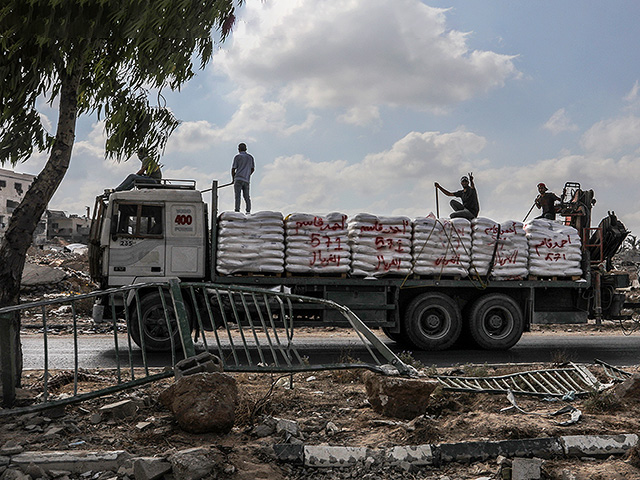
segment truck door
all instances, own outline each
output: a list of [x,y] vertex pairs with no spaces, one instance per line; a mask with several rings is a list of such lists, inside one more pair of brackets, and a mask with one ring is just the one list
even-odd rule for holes
[[133,282],[136,277],[163,277],[165,273],[165,242],[164,205],[160,204],[123,201],[116,204],[113,211],[109,252],[109,282],[111,286],[124,285]]

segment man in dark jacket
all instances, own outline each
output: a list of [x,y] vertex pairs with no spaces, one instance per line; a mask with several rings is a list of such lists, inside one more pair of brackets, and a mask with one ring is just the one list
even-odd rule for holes
[[451,200],[450,204],[454,212],[451,213],[450,218],[464,218],[471,220],[477,217],[479,212],[479,203],[472,173],[469,173],[468,176],[463,176],[460,181],[461,182],[462,190],[451,192],[440,186],[439,183],[435,182],[435,186],[446,195],[451,197],[455,196],[461,199],[461,202],[457,200]]
[[556,220],[556,212],[555,201],[562,201],[558,196],[551,192],[549,192],[545,184],[540,182],[537,186],[539,194],[535,200],[535,204],[538,208],[542,209],[542,214],[538,218],[543,218],[551,220]]

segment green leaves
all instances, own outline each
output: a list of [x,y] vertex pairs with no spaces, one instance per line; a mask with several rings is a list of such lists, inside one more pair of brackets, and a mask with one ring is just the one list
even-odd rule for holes
[[34,148],[45,151],[52,143],[43,128],[36,107],[36,100],[43,97],[54,106],[65,76],[80,74],[77,92],[77,114],[96,112],[105,118],[108,138],[106,145],[107,156],[116,159],[129,158],[141,144],[161,150],[178,123],[172,113],[163,106],[152,106],[148,99],[150,89],[177,89],[194,75],[192,60],[198,60],[202,68],[210,60],[213,52],[212,30],[219,30],[222,38],[228,34],[235,18],[234,6],[243,0],[4,0],[0,9],[0,164],[24,161],[32,154]]

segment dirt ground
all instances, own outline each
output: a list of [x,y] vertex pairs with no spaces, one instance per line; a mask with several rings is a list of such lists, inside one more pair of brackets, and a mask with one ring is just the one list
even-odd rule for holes
[[[307,478],[322,479],[358,478],[367,479],[433,479],[444,480],[498,478],[499,466],[495,460],[464,465],[456,463],[410,470],[373,466],[368,468],[315,470],[277,462],[270,447],[287,440],[275,434],[260,438],[253,430],[267,415],[296,421],[301,428],[300,442],[311,445],[363,446],[378,448],[394,446],[489,440],[500,440],[594,434],[640,433],[640,398],[622,401],[607,391],[569,402],[584,414],[576,424],[564,426],[558,424],[568,418],[548,416],[565,404],[523,396],[517,397],[518,406],[530,415],[513,410],[501,411],[511,405],[504,394],[458,393],[436,389],[425,414],[409,421],[385,417],[375,412],[368,403],[360,369],[293,374],[281,377],[268,374],[233,374],[239,387],[240,399],[234,429],[228,435],[190,434],[180,429],[170,412],[158,403],[158,394],[173,381],[167,379],[66,407],[65,411],[32,414],[0,419],[0,445],[19,444],[25,450],[125,450],[136,456],[165,455],[168,451],[206,445],[217,448],[234,468],[232,473],[222,474],[217,478],[282,480]],[[593,480],[640,479],[640,454],[635,450],[626,456],[603,459],[547,459],[543,466],[545,479],[588,479]],[[599,335],[625,333],[638,335],[638,321],[629,321],[622,324],[614,322],[576,326],[534,326],[534,333],[544,335],[558,332]],[[473,376],[499,375],[535,368],[547,368],[558,365],[547,364],[534,367],[463,365],[450,369],[437,369],[415,364],[426,374],[453,374]],[[134,399],[139,403],[136,415],[125,419],[109,420],[95,418],[100,407],[123,399]],[[86,371],[80,376],[79,391],[94,390],[104,383],[112,384],[112,371]],[[49,380],[50,394],[63,395],[73,392],[73,376],[60,371]],[[22,376],[25,390],[35,396],[42,391],[42,372],[30,371]],[[82,335],[101,331],[87,317],[79,325]],[[63,335],[68,327],[62,314],[56,327]],[[591,372],[605,383],[602,369],[591,365]],[[24,334],[34,333],[27,318],[23,323]],[[559,352],[555,362],[571,361]],[[640,367],[629,367],[627,371],[640,373]]]
[[[451,442],[516,439],[570,435],[640,433],[640,399],[624,402],[607,392],[570,402],[584,413],[577,425],[559,426],[567,417],[546,416],[565,405],[524,396],[517,397],[518,406],[533,415],[525,415],[514,410],[500,411],[511,405],[505,395],[461,393],[436,390],[425,415],[406,421],[388,418],[374,412],[368,402],[360,370],[296,373],[281,377],[264,374],[233,374],[238,383],[240,398],[235,427],[229,435],[189,434],[180,429],[169,412],[158,403],[158,394],[173,381],[167,379],[126,391],[68,406],[61,417],[47,412],[4,419],[0,425],[0,445],[17,442],[26,450],[125,450],[136,456],[164,455],[167,451],[206,445],[217,447],[235,469],[235,473],[226,477],[239,479],[350,478],[354,469],[312,470],[276,462],[270,447],[286,440],[276,434],[260,438],[252,431],[266,415],[297,421],[302,433],[299,439],[306,445],[364,446],[378,448],[402,445],[437,444]],[[640,460],[635,452],[625,458],[566,460],[547,460],[543,466],[548,478],[567,479],[566,472],[583,473],[575,478],[604,479],[640,479]],[[495,460],[468,465],[448,464],[438,468],[425,468],[408,471],[369,468],[366,478],[460,479],[497,478],[499,467]],[[95,419],[100,407],[124,399],[135,399],[139,406],[136,415],[122,420]],[[436,372],[480,376],[513,373],[516,367],[466,366]],[[108,380],[110,371],[81,372],[79,392],[95,389]],[[62,372],[51,377],[50,392],[60,396],[73,391],[73,376]],[[35,395],[42,390],[41,372],[30,371],[24,376],[24,387]],[[605,380],[601,370],[593,366],[592,372]]]

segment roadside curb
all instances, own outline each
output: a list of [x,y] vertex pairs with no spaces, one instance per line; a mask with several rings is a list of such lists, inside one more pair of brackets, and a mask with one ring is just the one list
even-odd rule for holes
[[309,445],[275,444],[274,450],[278,460],[308,467],[349,467],[361,464],[410,465],[420,466],[425,465],[438,465],[451,462],[467,463],[486,460],[500,456],[511,458],[524,457],[552,458],[557,457],[583,457],[606,458],[612,455],[623,455],[638,444],[638,434],[619,434],[617,435],[581,435],[514,440],[447,443],[434,445],[428,444],[413,446],[399,446],[384,448],[350,447],[322,445],[317,446]]
[[[587,435],[552,437],[515,440],[448,443],[434,445],[396,446],[385,448],[351,447],[322,445],[274,444],[273,448],[278,461],[317,468],[351,467],[361,465],[414,466],[439,465],[452,462],[469,463],[503,456],[509,458],[528,458],[581,457],[606,458],[612,455],[623,455],[638,444],[638,434],[619,434],[615,435]],[[108,470],[117,471],[125,462],[140,459],[124,451],[29,451],[0,457],[0,466],[24,469],[31,466],[39,467],[46,471],[67,471],[73,473]]]

